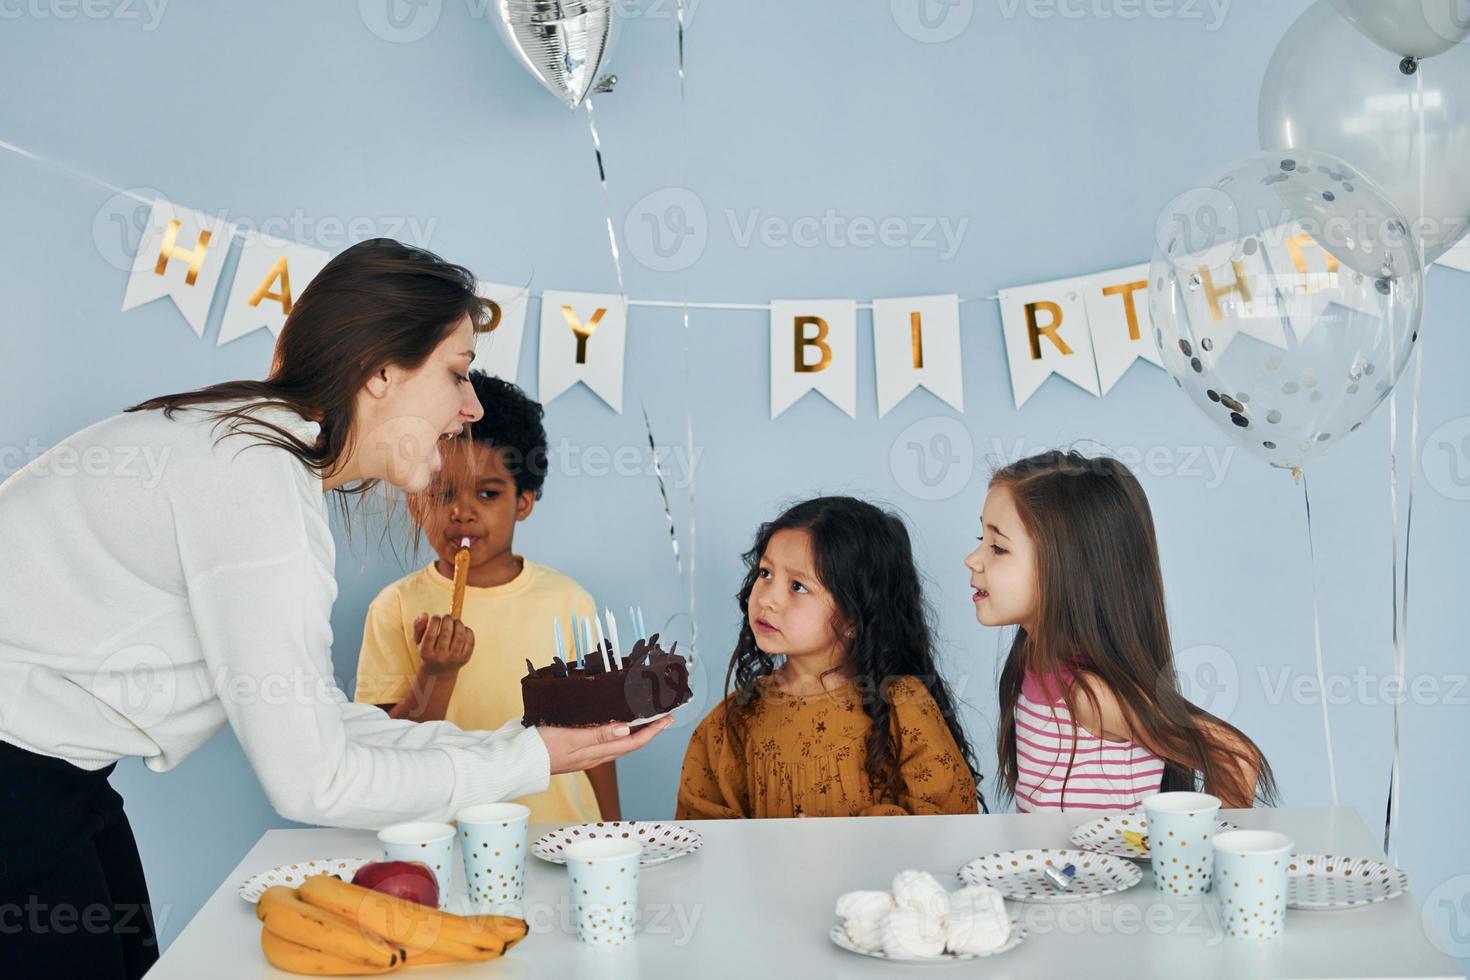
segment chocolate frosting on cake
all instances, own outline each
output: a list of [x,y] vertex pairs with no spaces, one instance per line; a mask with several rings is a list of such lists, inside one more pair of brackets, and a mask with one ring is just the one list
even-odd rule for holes
[[692,699],[687,661],[676,653],[677,643],[666,652],[658,644],[658,633],[646,640],[638,639],[629,655],[618,659],[615,669],[609,669],[608,644],[602,643],[585,658],[581,666],[553,658],[553,664],[536,669],[528,659],[528,674],[522,679],[524,726],[591,727],[614,722],[632,722],[669,711]]

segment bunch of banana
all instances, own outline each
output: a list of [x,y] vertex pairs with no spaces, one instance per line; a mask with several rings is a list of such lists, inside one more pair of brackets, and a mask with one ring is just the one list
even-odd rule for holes
[[295,973],[328,976],[387,974],[406,966],[454,962],[480,962],[500,956],[524,937],[528,928],[522,919],[486,915],[458,916],[349,883],[328,874],[308,878],[298,889],[278,885],[268,889],[257,902],[257,914],[264,924],[260,943],[267,960],[277,968]]

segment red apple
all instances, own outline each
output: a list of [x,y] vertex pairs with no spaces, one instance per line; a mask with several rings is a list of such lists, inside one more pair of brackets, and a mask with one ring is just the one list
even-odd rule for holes
[[353,876],[352,883],[364,887],[437,909],[439,898],[438,883],[433,871],[427,864],[420,862],[390,861],[386,862],[369,862],[361,866]]

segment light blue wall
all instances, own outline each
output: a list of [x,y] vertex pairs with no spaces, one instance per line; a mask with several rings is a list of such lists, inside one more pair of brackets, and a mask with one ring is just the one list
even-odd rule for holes
[[[1198,175],[1254,150],[1256,87],[1273,45],[1304,3],[1239,4],[1214,25],[1209,4],[1187,5],[1205,18],[1031,17],[1026,4],[960,2],[974,17],[951,41],[916,41],[884,3],[696,3],[688,36],[688,144],[680,127],[671,0],[644,0],[627,23],[614,64],[622,84],[597,107],[619,234],[645,230],[643,197],[678,184],[707,244],[688,239],[681,272],[654,272],[636,233],[624,239],[624,273],[632,296],[757,302],[774,297],[993,293],[995,288],[1128,264],[1148,257],[1154,214]],[[1328,791],[1319,703],[1293,694],[1314,674],[1302,493],[1289,478],[1229,449],[1160,371],[1140,364],[1102,401],[1053,379],[1019,412],[1013,409],[994,303],[964,306],[966,412],[961,418],[923,391],[877,419],[868,321],[860,318],[859,413],[852,421],[815,395],[769,422],[766,320],[758,312],[694,312],[687,341],[675,310],[633,310],[624,415],[577,388],[549,406],[548,430],[570,448],[517,547],[573,575],[614,609],[639,601],[652,620],[684,609],[653,477],[587,473],[601,452],[646,445],[640,409],[646,408],[660,443],[682,443],[687,408],[699,456],[696,512],[702,696],[717,690],[733,632],[740,551],[784,502],[822,490],[862,493],[891,502],[909,517],[937,610],[944,658],[991,782],[999,633],[975,625],[960,560],[972,546],[989,457],[1087,439],[1156,455],[1139,469],[1159,525],[1172,621],[1188,683],[1266,748],[1289,805],[1325,804]],[[60,19],[66,4],[8,5],[0,29],[0,136],[130,188],[155,189],[182,204],[276,227],[334,250],[371,230],[415,239],[490,278],[550,288],[616,289],[585,117],[564,111],[511,61],[475,0],[435,0],[419,10],[440,20],[418,41],[385,41],[350,4],[173,2],[154,23],[145,6],[112,5],[113,17]],[[219,349],[217,307],[202,341],[163,303],[121,314],[132,203],[30,161],[0,153],[0,199],[7,237],[0,269],[1,445],[7,474],[26,454],[146,396],[265,372],[271,343],[264,331]],[[1422,897],[1462,899],[1470,867],[1466,814],[1463,557],[1467,542],[1467,338],[1462,328],[1470,276],[1441,268],[1430,277],[1422,429],[1429,465],[1418,481],[1409,672],[1431,696],[1405,705],[1402,856]],[[1371,684],[1332,707],[1341,799],[1380,829],[1391,754],[1391,711],[1376,685],[1391,670],[1387,413],[1311,474],[1327,665],[1349,682],[1361,667]],[[114,780],[129,801],[166,937],[171,939],[264,829],[285,824],[269,808],[232,735],[224,734],[165,777],[127,763]],[[857,247],[843,237],[812,248],[742,239],[751,220],[821,218],[830,210],[842,219],[966,222],[959,249]],[[351,680],[366,603],[402,571],[369,524],[339,550],[335,664]],[[669,817],[678,766],[696,711],[684,711],[677,728],[621,768],[626,814]],[[971,475],[946,500],[921,500],[909,443],[945,433]],[[534,327],[521,360],[521,379],[535,392]],[[687,499],[673,494],[688,557]]]

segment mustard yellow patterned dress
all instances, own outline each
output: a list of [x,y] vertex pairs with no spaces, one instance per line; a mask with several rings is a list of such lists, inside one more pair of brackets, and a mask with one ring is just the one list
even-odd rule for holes
[[785,694],[770,676],[757,679],[757,697],[752,701],[743,746],[731,747],[725,728],[729,697],[701,721],[691,739],[684,759],[677,805],[677,819],[848,816],[971,813],[978,811],[975,783],[935,701],[920,681],[908,676],[896,678],[889,687],[891,729],[896,739],[900,789],[896,796],[875,793],[866,774],[866,741],[871,722],[862,707],[863,687],[852,683],[828,692],[804,696]]

